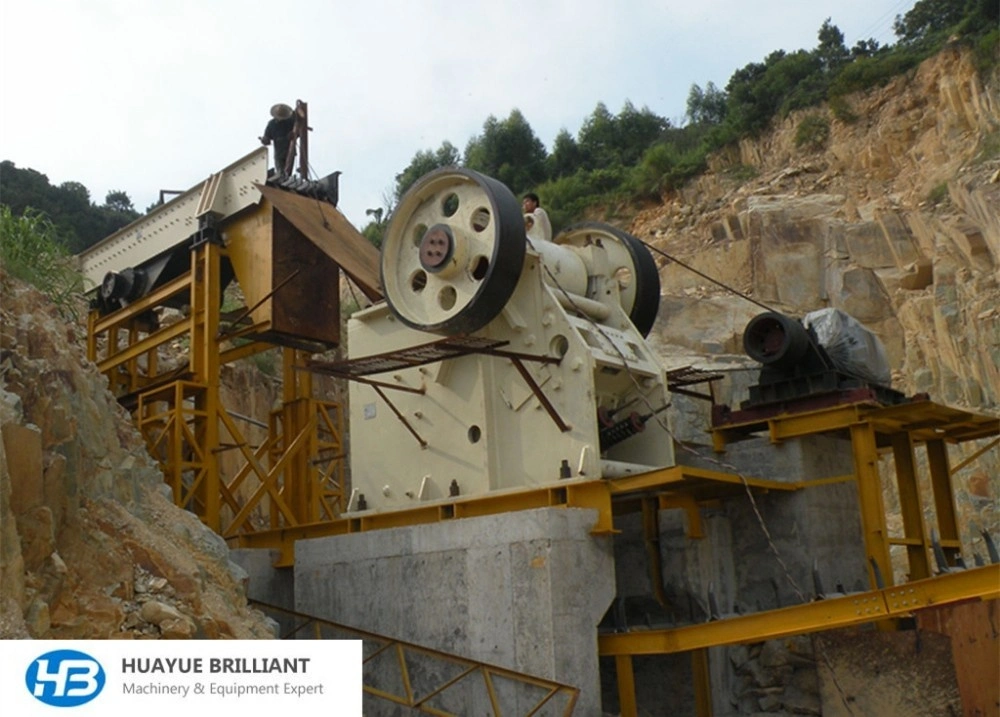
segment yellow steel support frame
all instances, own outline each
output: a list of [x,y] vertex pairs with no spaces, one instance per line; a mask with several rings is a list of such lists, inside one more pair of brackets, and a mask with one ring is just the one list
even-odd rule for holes
[[663,655],[725,645],[755,642],[828,630],[912,615],[920,609],[969,600],[1000,600],[1000,565],[989,565],[983,567],[960,571],[899,586],[806,603],[790,607],[664,630],[644,630],[625,633],[599,635],[599,655],[615,657],[621,655]]
[[868,568],[871,586],[888,585],[892,584],[893,576],[878,460],[878,452],[875,433],[871,424],[866,421],[850,425],[850,430],[861,514],[862,528],[866,550],[869,560]]
[[926,447],[935,507],[935,512],[942,549],[949,566],[956,566],[960,552],[960,536],[946,444],[942,439],[927,440]]
[[[910,581],[932,575],[932,539],[924,524],[924,507],[916,471],[915,445],[922,441],[926,451],[934,502],[934,520],[947,567],[957,566],[961,548],[959,529],[945,438],[927,437],[931,429],[939,429],[947,437],[953,424],[975,426],[975,436],[996,435],[985,420],[930,403],[920,403],[910,407],[903,405],[882,409],[863,404],[851,404],[796,414],[785,414],[741,426],[729,426],[713,431],[713,445],[722,452],[728,439],[743,432],[766,429],[774,443],[797,437],[846,430],[851,439],[857,486],[871,586],[888,585],[895,585],[890,556],[890,546],[904,546],[907,552]],[[903,536],[890,536],[887,530],[879,470],[880,446],[892,447],[904,529]],[[801,487],[820,485],[818,481],[799,483]]]
[[916,472],[913,441],[908,433],[899,433],[891,437],[893,452],[895,461],[899,499],[903,522],[904,534],[902,539],[889,539],[893,545],[904,545],[907,551],[910,580],[918,580],[931,577],[932,573],[927,547],[929,543],[924,529],[922,501]]
[[[272,530],[336,520],[344,508],[344,460],[343,419],[340,404],[312,399],[312,375],[300,369],[305,359],[294,350],[284,349],[284,405],[271,416],[269,437],[254,450],[220,400],[220,365],[271,348],[268,344],[252,343],[224,350],[220,347],[221,264],[226,250],[207,241],[191,250],[191,270],[116,313],[103,317],[94,312],[88,319],[88,356],[108,378],[111,389],[117,396],[135,395],[135,420],[150,452],[160,466],[177,505],[195,512],[209,527],[230,540],[260,530]],[[145,333],[142,315],[182,295],[191,309],[185,320]],[[161,375],[156,352],[165,342],[189,339],[189,359],[187,369]],[[226,482],[220,474],[218,456],[223,450],[238,449],[246,463]]]

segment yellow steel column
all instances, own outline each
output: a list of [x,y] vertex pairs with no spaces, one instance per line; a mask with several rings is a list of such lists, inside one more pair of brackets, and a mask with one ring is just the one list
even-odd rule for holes
[[221,295],[220,277],[221,247],[207,240],[192,252],[192,270],[194,277],[191,292],[191,366],[195,382],[205,387],[196,398],[196,408],[201,414],[195,419],[196,427],[195,433],[203,456],[203,474],[197,495],[203,507],[202,520],[217,533],[221,533],[221,489],[218,465],[219,430],[218,426],[220,361],[217,337],[219,330]]
[[927,440],[926,448],[935,505],[935,510],[940,543],[949,566],[955,566],[961,551],[957,516],[946,444],[942,439]]
[[631,655],[617,655],[615,659],[617,678],[620,717],[637,717],[638,713],[635,692],[635,684],[632,659]]
[[709,667],[708,649],[695,649],[691,653],[696,713],[697,717],[712,717],[711,681]]
[[[870,422],[864,421],[850,426],[853,455],[866,551],[869,558],[875,562],[886,586],[894,585],[887,532],[885,522],[885,513],[878,464],[878,454],[874,428]],[[877,583],[874,570],[869,562],[868,569],[872,588],[881,587]]]
[[167,424],[169,428],[168,438],[169,442],[167,464],[164,469],[172,489],[175,505],[186,508],[183,484],[184,428],[185,417],[184,412],[184,395],[182,382],[176,381],[173,386],[173,402],[168,407],[167,416]]
[[320,517],[317,479],[318,469],[310,463],[311,457],[316,455],[316,420],[311,401],[312,377],[310,372],[297,369],[304,365],[304,353],[286,347],[283,351],[284,450],[288,450],[302,430],[309,431],[306,446],[290,459],[285,472],[284,493],[286,500],[297,520],[304,523],[317,521]]
[[923,509],[915,467],[913,444],[909,433],[900,432],[892,435],[891,439],[895,463],[897,483],[904,530],[904,540],[908,558],[910,581],[930,577],[931,573],[927,548],[928,542],[923,521]]

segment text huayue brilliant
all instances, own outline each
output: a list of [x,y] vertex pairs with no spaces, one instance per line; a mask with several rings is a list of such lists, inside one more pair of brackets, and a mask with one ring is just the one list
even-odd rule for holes
[[193,658],[122,658],[122,672],[138,674],[180,674],[184,673],[193,674],[208,673],[227,674],[281,673],[286,674],[306,674],[310,658],[222,658],[214,657],[206,659],[199,657]]

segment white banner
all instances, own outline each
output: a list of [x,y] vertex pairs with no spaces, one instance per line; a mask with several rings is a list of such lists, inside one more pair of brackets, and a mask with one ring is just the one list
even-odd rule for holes
[[21,717],[98,717],[121,713],[149,717],[216,717],[224,712],[242,717],[273,717],[284,714],[362,715],[362,642],[358,640],[209,640],[75,640],[58,641],[11,640],[0,643],[0,700],[3,714]]

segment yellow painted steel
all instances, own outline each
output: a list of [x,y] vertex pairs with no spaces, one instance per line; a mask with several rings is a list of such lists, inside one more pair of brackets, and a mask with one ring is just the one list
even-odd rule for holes
[[[252,605],[284,624],[291,618],[295,625],[283,635],[282,639],[293,639],[309,627],[314,639],[360,639],[365,642],[364,661],[367,666],[386,656],[397,672],[400,689],[391,689],[392,680],[384,680],[380,688],[368,682],[363,683],[363,691],[382,700],[412,708],[424,713],[446,717],[455,714],[434,706],[434,699],[452,688],[462,690],[481,685],[490,701],[492,714],[498,717],[513,715],[528,717],[539,714],[571,715],[579,698],[579,689],[571,685],[463,657],[347,626],[273,605],[251,600]],[[507,682],[536,689],[539,695],[533,704],[527,702],[525,693],[521,691],[516,705],[505,705],[494,685],[498,678]],[[424,664],[436,669],[421,670],[423,677],[438,676],[430,685],[421,685],[425,689],[417,694],[409,669],[411,664]],[[454,674],[448,666],[455,668]]]
[[599,635],[599,654],[603,656],[669,654],[724,645],[756,642],[873,622],[888,618],[908,616],[919,609],[972,599],[987,600],[1000,599],[1000,564],[955,572],[895,587],[807,603],[795,606],[665,630],[653,630]]
[[[277,549],[284,551],[278,565],[291,566],[293,553],[291,546],[298,540],[414,525],[547,507],[566,507],[592,509],[597,514],[591,532],[595,535],[615,535],[613,500],[639,492],[666,491],[665,500],[689,502],[681,491],[692,488],[704,496],[714,491],[723,495],[729,494],[735,486],[743,486],[740,476],[690,467],[679,467],[625,478],[605,480],[574,480],[533,488],[517,489],[427,503],[407,510],[361,513],[340,519],[250,532],[230,533],[241,547]],[[749,479],[749,484],[753,490],[797,490],[797,484]],[[697,478],[697,482],[689,486],[684,483],[684,476]]]
[[622,717],[638,717],[638,712],[635,691],[635,681],[631,654],[621,654],[615,656],[618,695],[619,699],[619,712]]
[[[875,569],[886,586],[894,583],[889,554],[890,545],[906,546],[911,580],[931,575],[931,538],[923,523],[924,509],[917,485],[915,449],[921,443],[927,454],[934,499],[936,529],[948,565],[956,566],[960,551],[958,523],[948,460],[947,443],[994,436],[1000,433],[1000,420],[925,401],[915,401],[883,408],[865,403],[851,404],[793,414],[789,413],[716,428],[713,432],[713,445],[722,452],[728,442],[749,434],[766,430],[773,442],[822,433],[845,433],[851,440],[866,551],[874,566],[868,565],[872,587],[877,586]],[[882,447],[891,447],[895,456],[896,477],[904,523],[904,536],[889,536],[886,524],[879,472],[879,452]],[[822,482],[799,481],[796,485],[803,488],[818,485]]]
[[869,422],[851,425],[850,430],[861,514],[861,520],[866,552],[870,562],[867,566],[871,587],[892,584],[893,576],[881,482],[879,472],[877,443],[874,430]]
[[947,447],[942,439],[934,439],[926,441],[926,446],[938,531],[945,558],[950,566],[956,566],[960,552],[959,548],[960,540],[957,512],[948,461]]
[[[893,434],[891,439],[895,463],[900,505],[902,515],[905,544],[907,552],[910,580],[917,580],[930,577],[932,574],[929,556],[930,541],[924,528],[924,514],[916,470],[913,441],[908,433]],[[901,544],[900,541],[890,539],[891,544]]]
[[[192,247],[190,269],[120,310],[103,317],[94,312],[88,318],[88,356],[108,378],[111,389],[132,412],[149,450],[161,467],[176,504],[196,513],[210,528],[230,539],[259,530],[272,530],[338,519],[345,504],[343,418],[339,404],[312,398],[312,376],[301,369],[305,359],[292,349],[284,349],[283,405],[271,416],[268,438],[253,449],[220,399],[220,368],[225,364],[275,347],[266,340],[254,340],[255,334],[265,335],[270,323],[253,325],[225,335],[221,330],[221,268],[230,251],[209,240]],[[168,343],[187,345],[187,363],[169,372],[163,372],[156,354]],[[268,232],[270,215],[258,209],[233,219],[225,226],[240,236],[242,223],[253,223],[255,233]],[[182,318],[162,327],[148,327],[148,313],[167,304],[187,306]],[[237,450],[246,463],[227,479],[220,474],[219,453]],[[270,266],[257,266],[256,276],[272,276]],[[238,255],[237,262],[249,272],[252,262]],[[280,547],[291,556],[291,544]],[[244,343],[229,346],[234,339]]]

